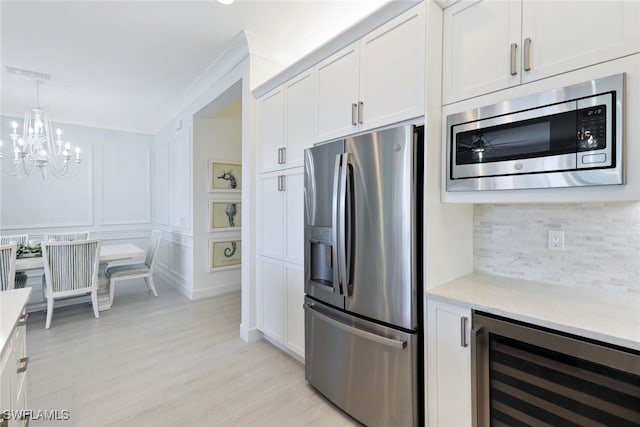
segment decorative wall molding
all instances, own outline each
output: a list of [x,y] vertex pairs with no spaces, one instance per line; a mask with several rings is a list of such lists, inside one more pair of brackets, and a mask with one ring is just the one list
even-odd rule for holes
[[[107,152],[112,149],[103,147],[101,151],[101,166],[102,171],[101,188],[101,205],[99,208],[100,225],[109,225],[146,224],[151,222],[151,149],[147,147],[139,147],[138,153],[135,153],[135,149],[130,149],[127,156],[131,157],[134,153],[137,154],[142,154],[141,158],[131,159],[135,161],[135,168],[128,168],[124,171],[118,169],[117,180],[127,182],[131,185],[140,185],[142,179],[144,197],[137,199],[144,199],[146,202],[144,206],[144,212],[141,217],[131,220],[122,220],[110,219],[105,216],[105,212],[110,212],[107,208],[113,205],[122,205],[123,200],[108,200],[107,197],[112,194],[106,188],[109,179],[116,178],[110,174],[105,173],[107,169],[105,163],[107,159]],[[142,168],[142,174],[138,173],[137,176],[123,176],[124,173],[135,173],[141,170]]]

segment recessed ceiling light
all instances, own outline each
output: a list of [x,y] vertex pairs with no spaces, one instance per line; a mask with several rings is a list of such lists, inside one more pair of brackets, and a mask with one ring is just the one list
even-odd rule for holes
[[233,3],[235,1],[233,0],[217,0],[220,4],[227,5],[229,5]]

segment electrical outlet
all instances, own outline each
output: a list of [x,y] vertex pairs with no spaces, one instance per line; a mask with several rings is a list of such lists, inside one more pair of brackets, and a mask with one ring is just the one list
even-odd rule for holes
[[554,251],[564,251],[564,231],[558,230],[548,230],[548,249]]

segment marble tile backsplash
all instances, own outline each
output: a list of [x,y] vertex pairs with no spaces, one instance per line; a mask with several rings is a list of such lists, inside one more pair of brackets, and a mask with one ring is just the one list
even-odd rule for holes
[[[526,205],[475,205],[474,210],[474,253],[475,269],[493,274],[566,286],[598,288],[616,292],[640,293],[640,203],[576,204]],[[565,251],[550,251],[547,247],[548,230],[563,230]]]

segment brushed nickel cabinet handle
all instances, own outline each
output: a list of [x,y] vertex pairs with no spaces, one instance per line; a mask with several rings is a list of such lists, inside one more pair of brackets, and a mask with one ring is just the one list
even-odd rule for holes
[[353,103],[352,106],[352,125],[357,125],[358,105],[357,103]]
[[285,175],[281,175],[281,191],[286,191],[286,177]]
[[518,74],[517,65],[517,43],[511,43],[510,48],[510,73],[513,77],[514,76]]
[[364,105],[363,101],[360,101],[358,105],[358,122],[359,124],[363,124],[363,103]]
[[22,314],[17,323],[16,326],[21,327],[21,326],[25,326],[28,318],[28,313],[23,313],[25,314]]
[[467,317],[461,317],[460,322],[460,339],[461,347],[466,347],[469,345],[467,339],[467,333],[466,335],[468,319]]
[[282,164],[286,164],[286,147],[283,147],[281,148],[282,152]]
[[531,70],[531,47],[532,39],[527,37],[524,41],[524,64],[523,68],[526,72]]
[[29,361],[29,357],[26,357],[19,359],[19,362],[24,364],[23,365],[22,367],[17,369],[17,373],[22,373],[27,371],[27,369]]

